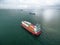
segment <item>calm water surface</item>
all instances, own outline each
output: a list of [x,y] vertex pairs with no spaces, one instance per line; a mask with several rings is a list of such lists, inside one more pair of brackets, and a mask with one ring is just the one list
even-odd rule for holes
[[[60,45],[60,10],[56,9],[44,9],[46,10],[42,11],[42,14],[36,15],[38,14],[34,15],[30,15],[27,11],[16,10],[12,9],[8,10],[10,9],[0,9],[0,45]],[[22,21],[25,20],[29,21],[34,24],[38,23],[41,24],[42,28],[42,34],[38,37],[32,35],[24,29],[21,27],[21,21]]]

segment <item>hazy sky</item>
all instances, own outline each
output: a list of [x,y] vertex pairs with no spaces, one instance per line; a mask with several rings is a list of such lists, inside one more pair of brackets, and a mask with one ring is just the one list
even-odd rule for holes
[[5,8],[5,9],[9,8],[9,9],[13,8],[14,9],[27,8],[40,8],[42,6],[47,6],[59,4],[60,6],[60,0],[0,0],[0,8]]

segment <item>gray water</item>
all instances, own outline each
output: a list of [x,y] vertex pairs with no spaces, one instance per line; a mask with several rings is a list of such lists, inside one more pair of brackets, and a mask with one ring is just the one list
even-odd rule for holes
[[[45,9],[40,13],[42,14],[39,13],[35,15],[30,15],[29,12],[22,10],[24,11],[13,9],[0,9],[0,45],[60,45],[60,10],[58,9]],[[39,36],[38,37],[34,36],[28,32],[23,28],[21,26],[21,21],[23,21],[24,20],[28,21],[34,24],[38,23],[41,24],[42,30],[42,34]]]

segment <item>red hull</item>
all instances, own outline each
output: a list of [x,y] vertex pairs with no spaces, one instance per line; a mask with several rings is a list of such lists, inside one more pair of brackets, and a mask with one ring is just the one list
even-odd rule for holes
[[35,34],[34,30],[30,29],[30,27],[26,27],[26,26],[22,24],[23,27],[34,35],[38,35],[37,36],[41,34],[41,31],[40,31],[36,33]]

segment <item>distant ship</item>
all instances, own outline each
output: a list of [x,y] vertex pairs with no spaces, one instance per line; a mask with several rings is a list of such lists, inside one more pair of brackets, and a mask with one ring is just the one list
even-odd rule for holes
[[32,34],[37,36],[41,34],[41,28],[39,24],[34,25],[27,21],[22,21],[21,23],[23,24],[21,24],[23,28],[24,28],[28,31],[32,33]]
[[30,15],[35,15],[35,13],[29,12]]

